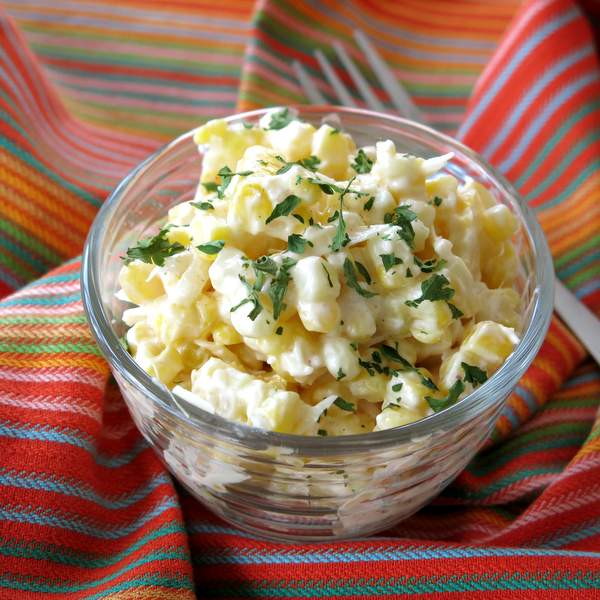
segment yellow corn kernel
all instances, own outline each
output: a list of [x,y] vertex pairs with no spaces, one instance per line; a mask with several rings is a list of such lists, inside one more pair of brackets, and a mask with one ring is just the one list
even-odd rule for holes
[[509,239],[515,232],[517,228],[517,221],[515,217],[508,207],[502,204],[497,204],[486,209],[482,215],[482,220],[483,228],[486,234],[495,241],[503,241]]
[[129,299],[136,304],[143,304],[157,298],[165,293],[164,287],[159,277],[155,277],[148,279],[152,270],[156,267],[152,264],[146,263],[137,260],[123,266],[119,274],[119,284]]
[[372,375],[365,371],[355,379],[347,384],[347,386],[354,397],[358,399],[363,399],[369,402],[382,402],[386,393],[388,378],[384,375],[380,373],[375,373]]
[[153,359],[147,369],[148,373],[166,385],[170,385],[183,367],[183,362],[178,352],[173,346],[167,347]]
[[491,321],[477,323],[471,332],[461,345],[461,350],[465,357],[465,362],[478,365],[485,365],[494,370],[503,362],[513,350],[518,340],[517,336],[513,330]]
[[355,145],[351,137],[347,134],[342,132],[332,135],[333,128],[328,125],[322,125],[314,135],[312,143],[312,154],[318,156],[321,161],[318,168],[321,173],[338,180],[346,178],[349,167],[349,160],[355,149]]
[[419,420],[425,416],[419,412],[402,407],[388,407],[379,414],[376,419],[376,430],[385,430],[404,425]]
[[228,224],[234,227],[239,227],[248,232],[255,235],[265,230],[265,222],[271,213],[273,208],[270,198],[264,189],[259,184],[243,184],[237,188],[235,193],[229,204],[227,219]]
[[425,344],[434,344],[438,342],[442,339],[445,328],[449,325],[452,320],[452,314],[446,302],[425,300],[416,307],[411,307],[411,315],[413,319],[410,326],[411,333],[415,339]]
[[187,229],[181,228],[172,228],[167,231],[166,237],[170,244],[178,243],[186,247],[190,244],[191,238],[189,233]]
[[223,345],[227,345],[227,346],[241,343],[243,340],[242,336],[229,324],[225,323],[220,323],[214,327],[212,331],[213,340],[216,344]]
[[341,315],[340,309],[336,301],[298,302],[298,314],[305,328],[309,331],[324,333],[332,332],[340,323]]
[[499,245],[499,253],[497,250],[495,255],[487,256],[482,260],[482,280],[486,283],[489,288],[499,288],[511,283],[516,279],[518,261],[515,249],[512,243],[507,240]]

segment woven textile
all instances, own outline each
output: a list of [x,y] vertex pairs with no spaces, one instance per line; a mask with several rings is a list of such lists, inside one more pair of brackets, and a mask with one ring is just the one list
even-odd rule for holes
[[87,327],[81,305],[78,256],[96,210],[122,176],[166,140],[209,119],[242,109],[306,101],[294,78],[290,61],[299,58],[319,81],[323,94],[334,101],[332,90],[321,79],[312,51],[341,39],[361,66],[365,61],[352,43],[352,27],[366,31],[433,126],[463,139],[508,176],[537,213],[552,248],[557,274],[595,313],[600,314],[600,68],[593,24],[599,13],[596,3],[571,0],[453,0],[258,2],[67,0],[8,0],[0,10],[0,550],[0,599],[43,597],[137,599],[246,598],[447,596],[458,594],[496,598],[598,598],[600,588],[600,372],[566,328],[555,318],[541,352],[506,406],[490,442],[452,486],[423,511],[380,536],[342,543],[292,546],[264,542],[245,535],[217,519],[175,485],[135,427]]

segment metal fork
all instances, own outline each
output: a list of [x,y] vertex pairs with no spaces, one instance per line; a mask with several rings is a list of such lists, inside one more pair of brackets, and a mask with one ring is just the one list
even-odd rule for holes
[[[555,309],[564,321],[587,349],[596,362],[600,365],[600,320],[582,303],[555,277]],[[426,123],[424,117],[407,92],[375,49],[366,35],[361,30],[354,30],[353,36],[358,46],[362,51],[382,87],[401,116],[422,123]],[[385,112],[385,108],[357,67],[342,44],[336,41],[332,45],[340,62],[349,74],[359,93],[369,108],[379,112]],[[335,92],[341,105],[354,107],[356,105],[351,95],[326,56],[319,50],[315,50],[314,54],[327,80]],[[293,61],[293,68],[298,81],[311,103],[316,104],[329,104],[299,61]]]

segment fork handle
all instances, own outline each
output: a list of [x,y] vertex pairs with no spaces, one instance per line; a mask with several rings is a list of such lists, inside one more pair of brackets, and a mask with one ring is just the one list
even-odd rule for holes
[[600,365],[600,320],[581,302],[557,279],[555,281],[555,309],[562,319],[587,349],[596,362]]

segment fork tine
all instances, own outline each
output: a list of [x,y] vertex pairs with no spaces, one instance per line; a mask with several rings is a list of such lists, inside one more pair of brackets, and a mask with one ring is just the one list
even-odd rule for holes
[[359,92],[371,110],[384,111],[384,106],[374,94],[369,85],[351,59],[342,44],[336,41],[333,46],[340,60],[352,78]]
[[306,71],[299,61],[295,60],[292,65],[297,79],[310,102],[314,104],[326,104],[328,103]]
[[315,50],[314,54],[317,59],[326,78],[336,93],[341,104],[346,106],[355,107],[356,105],[353,99],[344,84],[337,75],[326,56],[325,56],[321,50]]
[[404,87],[397,79],[388,66],[375,49],[366,35],[361,30],[354,30],[353,34],[356,41],[359,46],[364,53],[370,65],[380,82],[382,86],[387,92],[392,102],[401,114],[413,120],[425,123],[425,121],[422,114],[412,100]]

